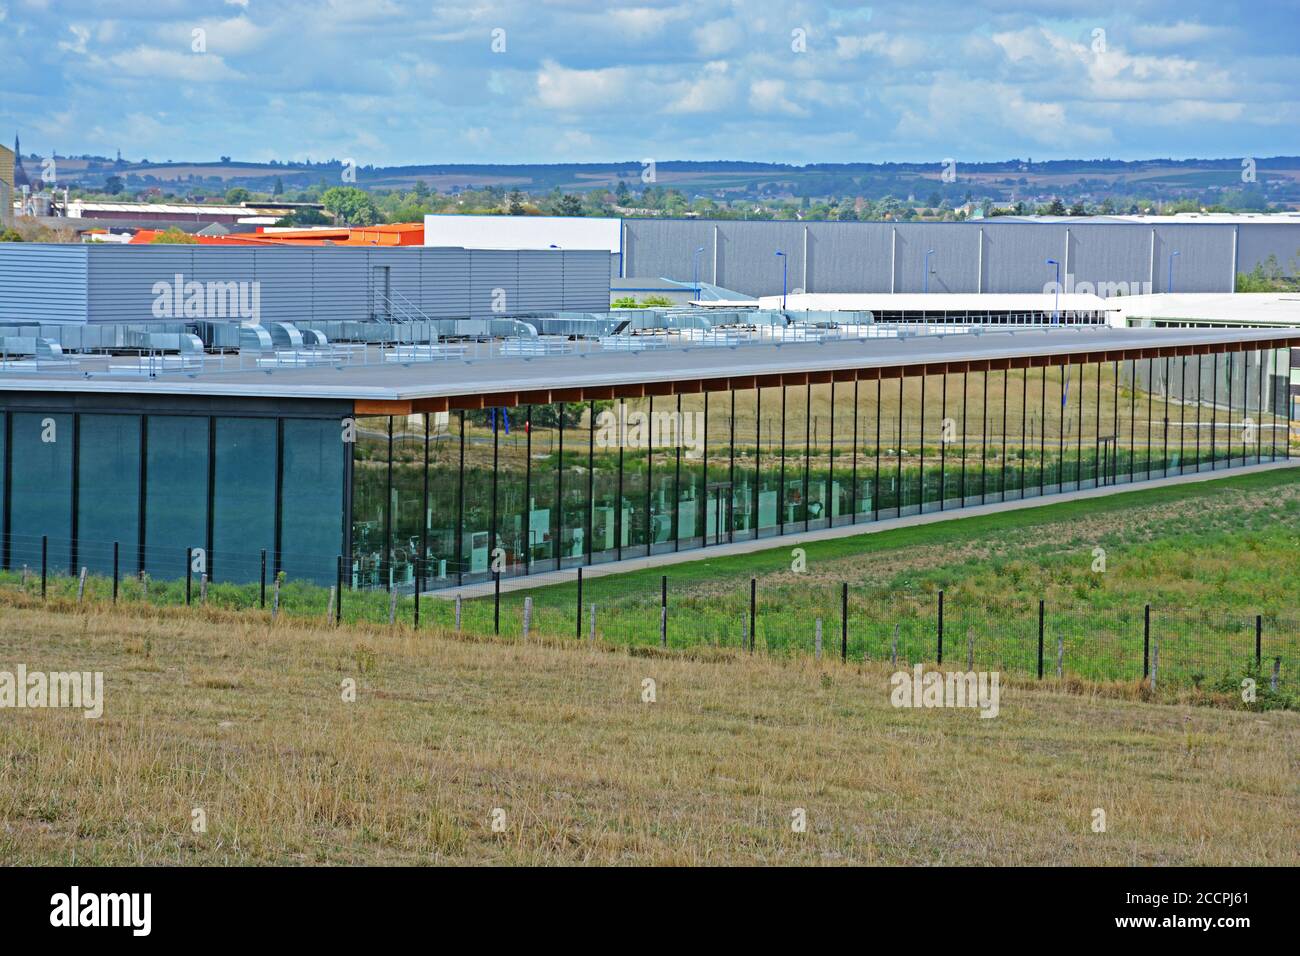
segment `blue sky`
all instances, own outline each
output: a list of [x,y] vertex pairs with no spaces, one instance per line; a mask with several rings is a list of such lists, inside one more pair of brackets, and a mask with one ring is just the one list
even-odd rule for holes
[[797,163],[1074,158],[1225,157],[1300,154],[1300,4],[1294,0],[1131,0],[1083,4],[1053,0],[914,0],[871,7],[781,0],[697,0],[608,4],[575,0],[468,0],[455,4],[408,3],[397,0],[0,0],[0,136],[8,144],[17,127],[25,151],[110,154],[120,147],[128,158],[202,159],[224,154],[250,161],[352,158],[362,165],[463,162],[585,162],[690,159],[738,159]]

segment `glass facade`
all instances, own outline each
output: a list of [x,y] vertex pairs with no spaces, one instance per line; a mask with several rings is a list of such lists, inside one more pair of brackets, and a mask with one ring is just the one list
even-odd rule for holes
[[[115,560],[121,577],[145,571],[154,578],[175,579],[185,576],[187,548],[203,549],[207,572],[214,582],[257,582],[265,549],[268,581],[281,569],[291,578],[332,584],[344,549],[346,457],[341,418],[295,418],[243,415],[140,414],[12,411],[0,413],[0,524],[3,528],[2,562],[5,569],[40,568],[42,538],[46,539],[49,572],[76,574],[83,566],[93,574],[112,574]],[[411,453],[422,481],[424,456],[422,446]],[[417,510],[424,499],[421,488],[414,496]]]
[[46,412],[21,403],[0,409],[0,531],[5,569],[39,568],[43,538],[51,571],[110,573],[116,557],[121,575],[184,576],[186,548],[204,548],[214,582],[251,582],[265,572],[329,585],[340,572],[350,587],[430,589],[672,551],[1279,460],[1287,456],[1290,419],[1288,350],[1244,350],[1202,354],[1025,358],[876,370],[797,373],[604,389],[604,396],[519,406],[366,416],[281,414],[259,411],[204,413],[94,410],[88,401]]
[[[364,584],[407,586],[422,572],[428,588],[490,580],[495,569],[512,576],[729,542],[1271,461],[1286,456],[1287,405],[1276,381],[1286,361],[1268,350],[1119,360],[1033,359],[865,372],[735,380],[735,388],[719,388],[717,382],[682,383],[680,393],[431,414],[411,419],[367,418],[355,450],[352,544],[354,579]],[[407,500],[426,479],[424,552],[414,547]],[[404,449],[419,452],[425,427],[430,436],[423,470]]]

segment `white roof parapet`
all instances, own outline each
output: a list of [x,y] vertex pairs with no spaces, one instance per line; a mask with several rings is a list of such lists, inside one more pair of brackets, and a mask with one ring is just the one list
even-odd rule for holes
[[[1051,292],[1041,293],[807,293],[789,294],[784,297],[786,311],[951,312],[956,313],[999,312],[1018,313],[1041,312],[1111,312],[1121,309],[1117,299],[1110,299],[1087,293],[1060,293],[1059,298]],[[760,297],[759,308],[780,310],[782,295]]]

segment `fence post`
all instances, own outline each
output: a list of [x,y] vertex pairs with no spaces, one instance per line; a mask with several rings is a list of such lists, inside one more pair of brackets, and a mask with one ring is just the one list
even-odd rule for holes
[[1044,677],[1044,650],[1045,628],[1045,600],[1041,598],[1039,602],[1038,625],[1038,643],[1037,666],[1037,674],[1039,681]]
[[273,593],[272,616],[273,621],[277,619],[280,602],[281,581],[279,575],[277,575],[274,584]]
[[1143,660],[1143,678],[1147,680],[1150,676],[1150,604],[1144,605],[1144,637]]
[[25,591],[28,583],[29,575],[29,566],[24,562],[22,573],[22,580],[21,582],[23,590]]
[[396,613],[396,607],[398,599],[398,593],[395,589],[390,591],[390,597],[389,618],[388,622],[390,626],[395,625]]
[[[342,555],[337,556],[336,579],[336,585],[337,601],[335,605],[335,622],[336,626],[341,624],[343,597],[344,559]],[[266,553],[264,549],[263,553],[263,578],[265,571],[265,557]]]
[[841,658],[843,663],[847,662],[848,615],[848,583],[842,583],[841,602],[842,619],[841,640]]
[[968,627],[967,632],[967,671],[973,673],[974,639],[972,634]]
[[749,650],[752,654],[756,643],[756,578],[751,578],[750,595],[749,624]]
[[424,582],[424,558],[417,558],[415,561],[415,582],[413,616],[413,626],[418,631],[420,624],[420,612],[421,594]]
[[661,576],[661,619],[660,626],[661,646],[666,648],[668,644],[667,622],[668,614],[667,594],[668,580],[666,575]]
[[83,600],[87,573],[87,568],[83,566],[80,570],[78,584],[77,603],[81,604]]
[[1154,646],[1151,659],[1150,678],[1150,688],[1152,692],[1156,691],[1159,659],[1159,642],[1157,638]]
[[326,617],[327,621],[332,621],[335,616],[337,585],[331,585],[328,596],[327,613]]
[[[531,596],[526,596],[524,600],[523,611],[522,634],[524,640],[528,640],[530,628],[532,611],[532,600]],[[457,627],[459,630],[459,595],[457,601]]]
[[748,649],[749,637],[749,624],[748,619],[742,616],[742,650]]
[[590,635],[589,639],[593,644],[596,640],[597,632],[597,605],[593,602],[590,606]]
[[577,595],[575,623],[575,636],[580,638],[582,629],[583,607],[583,570],[581,566],[577,568]]
[[113,567],[112,590],[112,603],[117,604],[119,584],[119,543],[115,541],[113,551]]
[[900,625],[897,621],[894,628],[892,645],[891,650],[891,665],[897,667],[897,654]]
[[1255,620],[1255,659],[1257,671],[1260,670],[1262,661],[1262,615],[1257,614]]
[[[266,580],[267,558],[267,550],[262,548],[261,553],[260,586],[260,596],[259,600],[260,608],[264,610],[266,605]],[[341,578],[341,557],[339,573]]]
[[206,602],[209,579],[206,571],[202,573],[200,581],[200,603],[205,606]]
[[494,635],[500,635],[500,571],[494,571]]
[[1270,682],[1271,691],[1276,692],[1278,688],[1280,672],[1280,655],[1274,658],[1272,674]]
[[822,647],[823,643],[822,632],[822,620],[819,616],[815,621],[815,659],[820,661],[822,656]]
[[938,614],[937,637],[937,663],[942,665],[943,659],[944,617],[944,592],[941,588],[938,593]]
[[192,547],[186,547],[186,569],[185,578],[186,582],[185,591],[185,600],[186,606],[190,606],[191,602],[192,578]]
[[455,600],[455,632],[461,632],[462,602],[461,594],[457,594]]
[[1057,642],[1057,660],[1056,675],[1058,679],[1063,679],[1063,635],[1058,633]]
[[48,536],[42,535],[41,565],[41,594],[42,600],[45,600],[47,592],[48,541]]

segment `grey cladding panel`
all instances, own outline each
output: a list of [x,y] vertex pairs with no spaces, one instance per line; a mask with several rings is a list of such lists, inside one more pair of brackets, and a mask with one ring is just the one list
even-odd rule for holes
[[87,248],[82,246],[16,243],[0,243],[0,323],[21,322],[82,323],[86,321],[87,295]]

